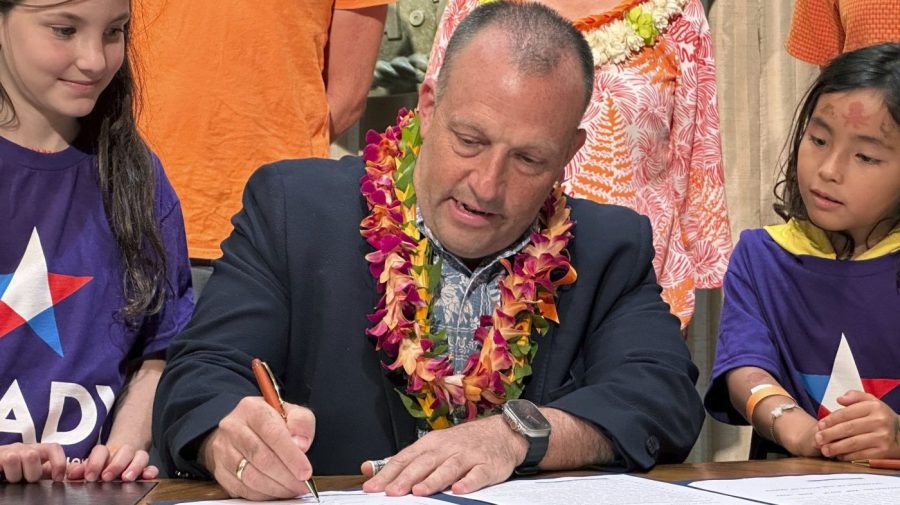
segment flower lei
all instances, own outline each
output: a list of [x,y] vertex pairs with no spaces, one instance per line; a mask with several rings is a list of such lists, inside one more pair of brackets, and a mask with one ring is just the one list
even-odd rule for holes
[[648,0],[626,11],[624,18],[612,20],[596,28],[585,30],[584,35],[592,51],[595,66],[601,66],[608,63],[621,63],[645,47],[653,46],[660,34],[664,33],[672,20],[681,14],[688,0]]
[[540,210],[540,231],[531,233],[530,243],[510,261],[500,260],[507,274],[500,282],[500,301],[490,316],[482,316],[474,336],[482,348],[471,355],[461,374],[453,371],[445,332],[431,333],[433,293],[441,279],[441,263],[434,262],[430,243],[416,227],[416,198],[412,177],[421,141],[416,113],[405,109],[400,111],[396,126],[388,127],[384,134],[368,131],[364,155],[366,173],[359,182],[370,212],[360,223],[361,233],[375,250],[364,257],[382,295],[369,319],[374,325],[365,332],[376,338],[376,350],[382,350],[393,363],[382,363],[387,369],[406,373],[405,388],[397,390],[404,405],[413,417],[426,420],[433,430],[450,426],[449,414],[459,408],[464,409],[466,421],[495,412],[498,405],[521,396],[524,378],[532,373],[531,363],[538,346],[530,337],[533,327],[543,336],[549,330],[549,321],[559,323],[555,300],[557,287],[575,282],[576,273],[569,260],[566,250],[574,223],[558,183]]
[[[595,66],[601,66],[610,63],[622,63],[645,47],[655,46],[657,37],[664,32],[672,20],[681,14],[688,0],[648,0],[628,8],[628,4],[618,7],[609,13],[576,21],[576,28],[582,31],[591,49]],[[488,3],[495,0],[479,0],[479,4]]]

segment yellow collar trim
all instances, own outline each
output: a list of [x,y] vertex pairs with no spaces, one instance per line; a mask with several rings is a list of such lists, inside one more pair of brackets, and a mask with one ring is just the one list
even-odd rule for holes
[[[786,224],[765,226],[764,228],[776,243],[792,254],[797,255],[806,255],[828,259],[836,259],[836,254],[830,241],[824,231],[806,221],[792,219]],[[877,258],[900,250],[900,229],[895,229],[877,244],[852,260],[858,261]]]

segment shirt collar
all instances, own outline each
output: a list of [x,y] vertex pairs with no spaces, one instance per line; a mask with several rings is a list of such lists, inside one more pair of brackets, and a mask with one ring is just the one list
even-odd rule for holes
[[521,251],[530,241],[532,233],[539,231],[537,220],[512,244],[493,255],[483,258],[474,272],[459,258],[442,246],[425,223],[420,209],[417,205],[415,225],[424,236],[428,238],[437,254],[445,261],[451,262],[456,269],[470,275],[494,268],[498,265],[501,259],[507,258]]
[[[786,224],[767,226],[763,227],[777,244],[789,252],[796,255],[806,255],[829,259],[836,259],[836,254],[825,232],[808,221],[791,218]],[[874,246],[853,260],[864,260],[877,258],[900,250],[900,229],[895,229]]]

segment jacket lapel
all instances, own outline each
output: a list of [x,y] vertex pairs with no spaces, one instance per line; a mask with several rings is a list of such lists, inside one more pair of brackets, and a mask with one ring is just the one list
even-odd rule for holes
[[[403,405],[396,390],[397,387],[388,376],[385,370],[381,370],[381,382],[387,404],[387,411],[390,419],[395,445],[395,453],[415,442],[417,438],[416,421],[407,411]],[[382,351],[377,354],[379,359],[383,362],[389,358]]]

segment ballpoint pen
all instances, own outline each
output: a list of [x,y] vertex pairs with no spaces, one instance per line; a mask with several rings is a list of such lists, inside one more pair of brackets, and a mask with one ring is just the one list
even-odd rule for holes
[[862,460],[853,460],[852,464],[863,466],[876,469],[900,470],[900,459],[864,459]]
[[[287,421],[286,414],[283,406],[284,402],[281,396],[277,382],[269,366],[263,361],[254,357],[250,365],[255,376],[264,399],[268,404],[274,408],[285,421]],[[311,477],[305,483],[311,493],[315,498],[317,502],[321,502],[314,481]]]

